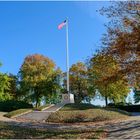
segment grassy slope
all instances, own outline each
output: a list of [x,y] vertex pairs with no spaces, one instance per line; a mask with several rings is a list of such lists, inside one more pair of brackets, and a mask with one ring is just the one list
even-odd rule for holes
[[[33,111],[33,109],[31,108],[27,108],[29,109],[19,109],[9,112],[3,116],[6,116],[4,117],[12,118],[17,116],[21,114],[27,113]],[[44,109],[50,106],[48,103],[47,105],[41,106],[40,107],[36,109],[36,107],[34,110],[42,111]]]
[[122,111],[120,113],[118,110],[109,108],[102,108],[98,107],[88,104],[67,104],[59,111],[50,115],[48,119],[45,121],[49,122],[53,122],[60,123],[58,122],[66,123],[83,122],[94,122],[101,121],[112,120],[116,119],[127,118],[128,116],[128,114],[127,113]]
[[105,136],[106,132],[102,130],[88,129],[76,130],[78,129],[72,130],[51,130],[43,129],[28,128],[16,126],[11,126],[6,123],[2,122],[0,122],[0,139],[32,139],[92,139],[103,138]]
[[34,109],[35,110],[41,111],[46,108],[52,105],[50,104],[46,104],[48,105],[44,105]]
[[32,111],[32,109],[17,109],[19,110],[12,111],[4,115],[5,117],[12,118],[18,116],[18,115],[26,113]]

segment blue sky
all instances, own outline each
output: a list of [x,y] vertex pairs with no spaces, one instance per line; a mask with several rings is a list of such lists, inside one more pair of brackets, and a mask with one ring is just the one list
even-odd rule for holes
[[89,56],[97,49],[99,49],[98,45],[99,45],[102,34],[106,32],[104,25],[108,20],[95,11],[98,10],[104,6],[108,6],[109,2],[103,2],[97,1],[99,2],[0,2],[0,61],[4,64],[0,69],[0,71],[10,73],[17,74],[22,63],[27,55],[37,53],[45,55],[54,60],[57,66],[59,66],[64,72],[66,69],[66,61],[65,63],[66,56],[66,52],[65,27],[61,30],[57,30],[57,25],[68,17],[69,21],[69,45],[70,61],[70,65],[79,61],[83,61]]

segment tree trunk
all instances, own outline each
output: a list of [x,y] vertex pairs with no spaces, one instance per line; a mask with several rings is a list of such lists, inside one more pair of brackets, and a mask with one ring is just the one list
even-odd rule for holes
[[38,108],[38,104],[36,100],[36,102],[35,107]]
[[39,106],[39,95],[37,93],[36,98],[36,108],[40,107]]
[[108,100],[106,95],[105,97],[105,101],[106,107],[108,104]]

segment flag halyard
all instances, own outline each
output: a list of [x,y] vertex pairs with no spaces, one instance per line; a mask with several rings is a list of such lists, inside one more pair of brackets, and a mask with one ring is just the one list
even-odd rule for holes
[[64,21],[60,24],[58,26],[59,31],[61,29],[65,26],[67,21],[66,20]]

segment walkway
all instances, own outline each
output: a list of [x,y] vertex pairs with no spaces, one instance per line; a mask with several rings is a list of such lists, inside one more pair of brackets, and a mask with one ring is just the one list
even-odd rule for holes
[[55,112],[64,106],[64,104],[59,104],[55,105],[43,111],[35,111],[22,115],[15,118],[17,120],[27,121],[34,122],[42,122],[46,120],[49,116],[51,113]]
[[136,116],[138,117],[129,117],[131,118],[125,121],[112,124],[105,125],[104,128],[108,130],[108,137],[106,138],[113,139],[115,138],[120,139],[140,139],[140,116]]

